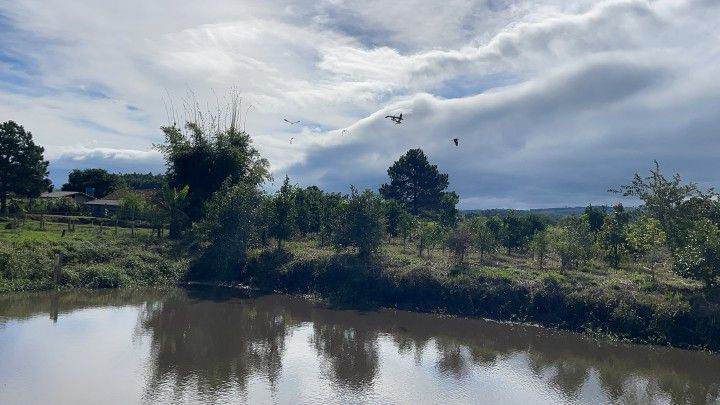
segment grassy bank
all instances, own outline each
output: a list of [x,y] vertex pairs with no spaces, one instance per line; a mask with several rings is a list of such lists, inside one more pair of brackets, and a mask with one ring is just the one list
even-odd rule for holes
[[[67,232],[67,226],[59,223],[47,222],[41,231],[39,222],[28,220],[18,229],[6,229],[5,223],[0,222],[0,292],[72,287],[101,288],[171,284],[175,284],[184,278],[188,263],[169,240],[153,237],[150,230],[142,229],[133,230],[119,227],[116,232],[113,228],[84,224],[75,225],[75,232]],[[59,285],[52,280],[55,258],[59,252],[63,256],[62,279]]]
[[594,262],[583,268],[563,273],[553,270],[539,270],[528,257],[499,254],[482,264],[477,256],[471,256],[463,267],[452,267],[444,253],[438,250],[420,259],[411,249],[396,243],[385,244],[383,258],[370,265],[361,264],[352,254],[337,254],[331,249],[317,248],[317,241],[291,242],[286,252],[256,251],[240,280],[259,287],[294,293],[315,293],[336,304],[352,306],[383,306],[411,310],[534,323],[557,328],[613,337],[620,340],[714,350],[720,350],[720,299],[718,291],[705,291],[701,284],[679,278],[667,269],[659,269],[655,283],[643,269],[611,269]]
[[[421,258],[409,244],[406,248],[398,241],[385,243],[381,257],[368,265],[361,262],[350,252],[338,252],[328,247],[320,247],[317,240],[288,242],[286,251],[256,250],[243,270],[228,278],[260,288],[287,292],[316,294],[335,304],[356,307],[387,307],[525,322],[645,343],[668,344],[681,347],[720,350],[720,292],[704,290],[702,284],[677,277],[667,268],[658,268],[655,281],[641,268],[612,269],[594,261],[583,268],[561,273],[556,270],[541,270],[528,256],[497,254],[482,262],[476,254],[470,255],[462,267],[452,267],[448,255],[436,248]],[[114,229],[82,224],[76,225],[75,232],[61,233],[67,225],[48,222],[41,232],[38,222],[28,221],[19,229],[7,229],[0,225],[0,292],[58,288],[53,281],[53,261],[58,252],[64,256],[63,277],[59,287],[105,288],[173,284],[189,279],[198,280],[213,272],[196,266],[186,275],[191,259],[172,242],[152,236],[150,230],[135,230],[135,237],[129,228]],[[557,270],[557,264],[550,260],[546,267]]]

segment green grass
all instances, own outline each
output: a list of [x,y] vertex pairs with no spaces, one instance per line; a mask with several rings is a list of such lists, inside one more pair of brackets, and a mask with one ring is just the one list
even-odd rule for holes
[[[132,233],[131,228],[125,227],[118,227],[117,230],[111,226],[104,226],[85,224],[76,224],[73,232],[68,231],[68,227],[65,223],[45,221],[44,230],[41,230],[40,221],[30,220],[24,221],[20,227],[15,229],[7,229],[6,226],[10,222],[6,220],[0,220],[0,240],[12,242],[30,242],[59,241],[63,239],[80,240],[84,240],[95,239],[99,237],[109,239],[117,237],[130,237]],[[135,235],[141,237],[147,237],[152,235],[152,230],[144,228],[135,228]]]
[[[190,262],[170,241],[152,236],[149,229],[136,229],[134,238],[130,229],[120,228],[116,231],[112,228],[76,224],[74,232],[67,232],[67,225],[58,223],[46,222],[44,230],[40,230],[39,222],[27,221],[19,228],[13,230],[0,226],[0,292],[72,287],[105,288],[167,284],[175,284],[183,278]],[[63,254],[63,278],[58,286],[53,281],[54,261],[57,254]]]

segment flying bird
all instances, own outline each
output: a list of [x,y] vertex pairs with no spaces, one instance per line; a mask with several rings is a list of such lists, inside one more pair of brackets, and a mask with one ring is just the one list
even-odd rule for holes
[[385,116],[385,118],[388,118],[392,120],[396,125],[401,124],[404,118],[401,112],[398,116],[392,115]]
[[292,144],[294,139],[295,139],[295,137],[291,137],[289,143]]
[[283,120],[288,123],[288,124],[293,125],[300,123],[300,120],[295,121],[291,121],[289,120],[284,118]]
[[452,141],[454,142],[455,146],[458,146],[459,144],[459,139],[457,138],[453,138]]
[[341,132],[341,135],[349,134],[350,133],[347,129],[343,129]]

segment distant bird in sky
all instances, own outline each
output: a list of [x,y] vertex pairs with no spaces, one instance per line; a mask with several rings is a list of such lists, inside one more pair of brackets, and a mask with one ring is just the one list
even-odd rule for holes
[[400,116],[390,115],[384,117],[392,120],[396,125],[401,124],[402,120],[403,122],[403,116],[401,112],[399,115]]
[[289,143],[292,144],[294,139],[296,138],[292,137],[291,136]]
[[458,146],[459,144],[459,139],[457,138],[453,138],[452,141],[454,142],[455,146]]
[[300,123],[300,120],[295,121],[291,121],[289,120],[284,118],[283,120],[288,123],[288,124],[293,125]]
[[350,133],[347,129],[343,129],[341,132],[341,135],[349,134]]

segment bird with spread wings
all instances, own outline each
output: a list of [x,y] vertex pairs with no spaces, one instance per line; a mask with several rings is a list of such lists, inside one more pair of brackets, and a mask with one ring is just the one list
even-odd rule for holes
[[398,114],[400,115],[388,115],[384,117],[390,119],[397,125],[401,124],[404,118],[402,113]]

